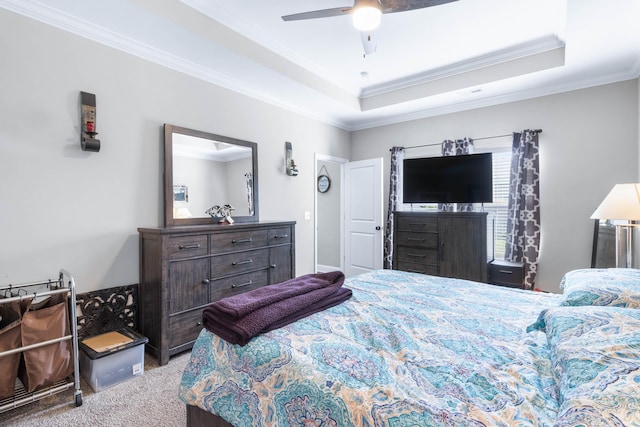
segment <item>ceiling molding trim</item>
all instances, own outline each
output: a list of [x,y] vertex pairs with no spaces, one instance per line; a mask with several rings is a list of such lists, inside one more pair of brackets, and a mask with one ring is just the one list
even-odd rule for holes
[[43,23],[140,58],[190,76],[283,109],[345,130],[350,130],[350,124],[328,115],[321,115],[316,111],[312,111],[284,102],[276,97],[254,87],[248,87],[245,83],[216,72],[162,50],[121,35],[110,30],[95,25],[35,1],[13,0],[0,0],[0,7]]
[[364,99],[406,88],[423,84],[490,66],[545,52],[565,47],[565,43],[553,35],[542,38],[483,55],[463,61],[438,68],[401,79],[368,87],[363,90],[360,97]]
[[397,124],[405,122],[476,109],[504,104],[547,96],[609,84],[630,80],[638,78],[637,74],[629,70],[613,75],[591,79],[575,80],[565,83],[553,85],[547,85],[481,99],[464,101],[440,107],[430,108],[410,113],[390,115],[377,119],[354,121],[351,127],[351,131],[358,131],[377,127]]
[[318,76],[323,76],[323,79],[330,81],[334,85],[356,97],[360,96],[359,89],[343,83],[341,78],[315,62],[308,59],[302,55],[275,40],[260,28],[250,24],[245,19],[219,4],[215,5],[206,0],[178,0],[183,4],[201,13],[249,39],[255,43],[269,50]]

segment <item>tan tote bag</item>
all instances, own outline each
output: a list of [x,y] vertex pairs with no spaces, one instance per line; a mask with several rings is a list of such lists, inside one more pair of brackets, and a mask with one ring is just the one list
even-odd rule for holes
[[[0,304],[0,352],[16,349],[21,346],[21,318],[20,305],[17,301],[13,303]],[[15,391],[15,387],[20,361],[21,353],[15,353],[7,356],[0,357],[0,399],[4,399],[13,396]]]
[[[73,372],[72,348],[72,342],[68,339],[63,341],[23,352],[22,362],[19,371],[19,377],[28,392],[50,386],[67,377]],[[37,307],[31,306],[23,314],[21,329],[22,346],[24,346],[70,335],[67,295],[58,294],[50,297],[46,303]]]

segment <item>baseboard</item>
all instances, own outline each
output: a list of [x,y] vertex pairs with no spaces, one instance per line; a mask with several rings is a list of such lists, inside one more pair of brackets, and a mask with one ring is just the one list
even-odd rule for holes
[[340,267],[324,265],[319,265],[318,263],[316,270],[317,273],[324,273],[334,271],[338,271],[342,269]]

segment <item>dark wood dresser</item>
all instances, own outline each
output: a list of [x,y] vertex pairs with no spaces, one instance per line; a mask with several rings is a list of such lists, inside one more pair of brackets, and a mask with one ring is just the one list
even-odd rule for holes
[[139,228],[140,268],[139,299],[139,318],[141,333],[149,339],[147,350],[157,357],[161,365],[166,364],[171,356],[191,348],[202,327],[202,313],[207,304],[220,299],[295,277],[295,222],[260,222],[217,225],[201,225],[160,228]]
[[487,213],[475,212],[395,212],[393,269],[483,282],[487,282]]

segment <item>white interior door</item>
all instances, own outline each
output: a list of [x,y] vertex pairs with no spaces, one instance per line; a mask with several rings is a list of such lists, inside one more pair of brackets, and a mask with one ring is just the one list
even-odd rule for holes
[[347,163],[345,170],[345,276],[351,276],[377,269],[381,269],[383,265],[383,212],[382,197],[383,193],[382,176],[383,158],[372,159]]

